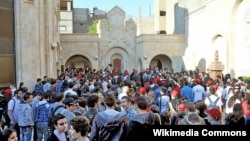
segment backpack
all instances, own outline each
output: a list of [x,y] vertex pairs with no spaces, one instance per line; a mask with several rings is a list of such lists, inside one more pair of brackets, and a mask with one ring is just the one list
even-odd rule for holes
[[6,108],[8,101],[6,97],[0,93],[0,110],[4,110]]
[[[1,122],[5,125],[10,125],[11,120],[8,114],[8,105],[6,109],[5,107],[5,111],[4,109],[1,119]],[[10,100],[13,100],[14,103],[12,111],[14,111],[15,106],[15,102],[17,102],[13,99]]]
[[90,122],[90,125],[92,125],[92,120],[93,122],[94,116],[97,114],[90,113],[88,110],[85,115],[84,113],[84,116],[88,118]]
[[53,132],[54,127],[53,122],[53,117],[58,109],[63,108],[64,108],[64,105],[59,105],[51,109],[51,111],[48,117],[48,127],[50,132]]
[[49,114],[49,109],[48,105],[49,105],[46,101],[46,103],[39,105],[39,102],[38,104],[35,108],[36,117],[35,121],[38,122],[48,122]]
[[209,96],[207,97],[210,103],[209,102],[208,109],[218,108],[217,103],[220,99],[218,96],[217,98],[213,103],[210,97]]

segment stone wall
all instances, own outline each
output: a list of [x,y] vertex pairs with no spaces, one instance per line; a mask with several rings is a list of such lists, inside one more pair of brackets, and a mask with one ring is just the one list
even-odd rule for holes
[[233,1],[219,0],[173,0],[169,0],[166,7],[167,15],[167,23],[166,21],[167,32],[171,34],[182,33],[183,29],[186,37],[185,46],[185,50],[184,61],[188,69],[195,69],[198,65],[202,66],[205,64],[198,64],[201,62],[205,63],[206,67],[212,62],[213,54],[215,50],[219,50],[219,60],[225,65],[223,72],[224,74],[229,73],[233,70],[235,73],[236,77],[242,75],[250,75],[250,67],[242,63],[241,64],[242,60],[249,60],[250,56],[246,53],[250,51],[247,47],[247,39],[249,36],[249,22],[246,21],[250,5],[250,0],[243,0],[245,1],[237,0]]
[[[57,77],[57,71],[60,67],[60,58],[59,60],[60,52],[60,42],[59,33],[58,29],[59,25],[58,23],[60,14],[60,0],[46,1],[40,1],[26,2],[22,0],[18,0],[14,2],[15,6],[15,37],[16,59],[16,83],[25,82],[25,86],[27,86],[32,93],[37,78],[41,78],[45,75],[55,78]],[[57,46],[55,49],[51,48],[51,43],[55,42]]]
[[[121,69],[122,73],[126,68],[130,73],[134,69],[141,70],[149,67],[150,63],[153,64],[154,60],[152,59],[158,59],[162,61],[163,68],[168,67],[170,68],[175,67],[175,71],[181,71],[178,65],[174,65],[171,63],[177,59],[172,60],[172,58],[177,56],[181,57],[184,53],[184,35],[173,35],[143,34],[139,36],[136,36],[136,32],[137,30],[135,22],[131,19],[125,19],[125,13],[122,9],[116,6],[108,12],[108,19],[103,20],[99,20],[97,27],[98,35],[74,34],[61,34],[62,54],[63,61],[62,59],[63,64],[65,64],[69,58],[75,55],[81,55],[87,58],[91,62],[92,68],[99,69],[104,69],[108,64],[112,64],[115,58],[121,59]],[[183,64],[180,61],[179,64]],[[94,57],[97,56],[97,59]]]

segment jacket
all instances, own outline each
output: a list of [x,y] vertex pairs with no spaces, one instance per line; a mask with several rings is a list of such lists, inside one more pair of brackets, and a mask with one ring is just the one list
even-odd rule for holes
[[90,140],[93,141],[120,141],[123,139],[125,139],[125,135],[127,126],[127,123],[126,112],[117,112],[117,114],[113,115],[112,114],[108,114],[104,111],[105,112],[100,112],[96,114],[93,120],[91,129]]

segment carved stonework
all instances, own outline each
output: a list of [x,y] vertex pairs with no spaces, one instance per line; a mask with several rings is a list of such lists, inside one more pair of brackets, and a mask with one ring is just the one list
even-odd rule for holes
[[34,0],[24,0],[24,2],[33,4],[34,2]]
[[58,20],[60,20],[60,3],[58,1],[57,6],[55,10],[55,14]]
[[209,74],[212,79],[216,79],[217,76],[221,76],[222,74],[223,69],[224,71],[224,65],[219,61],[219,57],[217,49],[215,52],[214,60],[209,66],[209,70],[210,70]]
[[217,49],[215,52],[215,56],[214,60],[217,61],[219,60],[219,57]]

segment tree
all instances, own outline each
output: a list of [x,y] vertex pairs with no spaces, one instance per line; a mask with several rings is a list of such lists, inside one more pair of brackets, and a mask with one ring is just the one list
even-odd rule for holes
[[97,25],[98,21],[96,20],[95,19],[89,27],[88,26],[88,30],[87,34],[97,34]]

